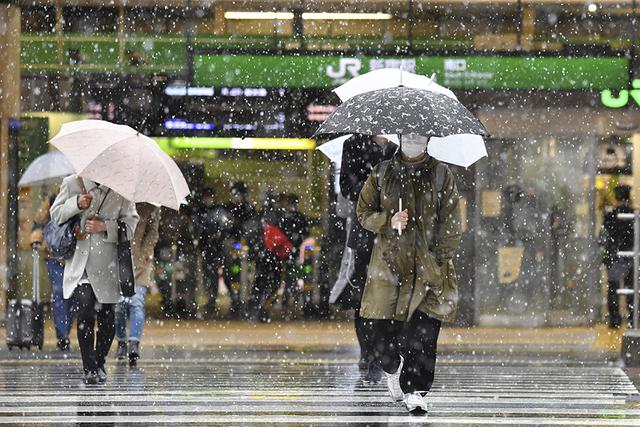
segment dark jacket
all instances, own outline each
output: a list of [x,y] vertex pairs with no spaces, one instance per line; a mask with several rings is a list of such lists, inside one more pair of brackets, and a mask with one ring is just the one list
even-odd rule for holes
[[605,251],[604,262],[605,266],[610,266],[619,259],[617,251],[632,251],[634,238],[633,221],[618,219],[617,216],[620,213],[633,213],[633,209],[628,206],[623,205],[609,212],[605,215],[603,227],[605,231],[604,238],[604,247]]
[[[384,160],[391,159],[395,150],[395,145],[389,144],[383,147],[371,140],[369,136],[355,135],[344,142],[340,178],[340,188],[341,194],[356,205],[361,190],[374,166]],[[354,208],[352,215],[351,228],[347,246],[357,251],[371,251],[376,234],[363,228],[357,219]]]
[[292,242],[294,247],[292,255],[297,255],[299,247],[309,234],[309,221],[305,215],[296,210],[282,212],[283,214],[279,225],[282,230]]

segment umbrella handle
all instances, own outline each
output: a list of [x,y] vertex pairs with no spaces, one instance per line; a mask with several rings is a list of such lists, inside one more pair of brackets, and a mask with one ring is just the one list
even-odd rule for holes
[[[402,228],[401,224],[398,224],[397,229],[400,237],[401,235],[402,237]],[[397,212],[402,212],[402,197],[400,197],[399,200],[399,211]]]

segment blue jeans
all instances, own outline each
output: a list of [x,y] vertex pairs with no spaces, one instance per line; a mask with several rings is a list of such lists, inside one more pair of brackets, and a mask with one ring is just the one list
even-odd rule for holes
[[72,324],[72,319],[73,299],[64,299],[63,294],[63,285],[64,265],[53,259],[47,259],[46,263],[48,275],[52,286],[52,308],[56,334],[57,339],[65,339],[69,337]]
[[145,320],[145,305],[148,288],[141,285],[135,285],[135,295],[122,301],[116,305],[115,313],[116,333],[116,339],[120,341],[127,340],[126,326],[128,317],[130,321],[129,341],[140,341]]

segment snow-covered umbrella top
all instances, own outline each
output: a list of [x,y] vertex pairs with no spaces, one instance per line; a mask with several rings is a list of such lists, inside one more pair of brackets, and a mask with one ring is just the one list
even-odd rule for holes
[[396,134],[402,135],[411,133],[426,136],[446,136],[458,134],[467,134],[486,135],[487,131],[471,112],[458,101],[442,94],[430,91],[400,86],[392,88],[380,89],[354,96],[339,106],[314,134],[314,136],[353,133],[371,135]]

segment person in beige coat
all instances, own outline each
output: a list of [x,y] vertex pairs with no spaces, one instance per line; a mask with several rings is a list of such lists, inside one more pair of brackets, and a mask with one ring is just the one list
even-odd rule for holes
[[129,342],[129,367],[135,367],[140,354],[139,347],[145,320],[145,308],[146,298],[149,288],[154,283],[152,274],[154,250],[159,237],[160,211],[159,207],[146,203],[138,203],[136,207],[140,220],[135,231],[132,245],[135,279],[135,295],[122,301],[116,305],[116,337],[118,344],[116,357],[120,360],[125,360],[127,352],[127,317],[130,321]]
[[[64,178],[59,193],[50,209],[51,218],[58,224],[63,224],[77,215],[80,217],[80,224],[76,227],[77,243],[73,257],[65,262],[63,285],[65,300],[75,296],[77,304],[77,330],[85,375],[84,380],[88,385],[106,381],[105,360],[113,340],[115,331],[114,306],[120,299],[120,291],[118,281],[117,260],[118,222],[122,222],[126,227],[128,237],[132,239],[139,217],[133,203],[125,199],[107,187],[76,176]],[[97,336],[94,340],[94,329],[97,317],[98,327]]]

